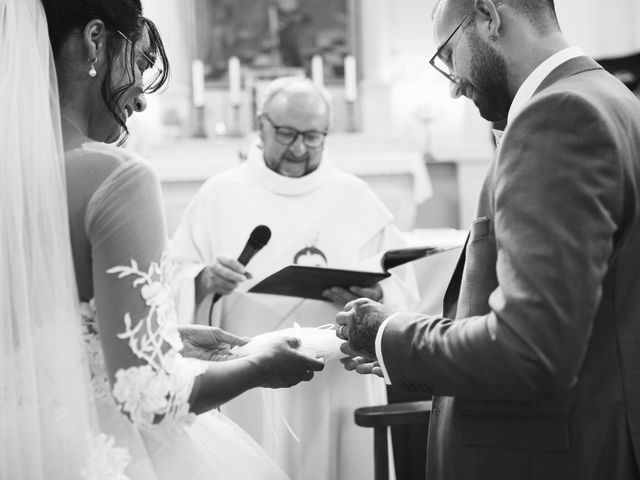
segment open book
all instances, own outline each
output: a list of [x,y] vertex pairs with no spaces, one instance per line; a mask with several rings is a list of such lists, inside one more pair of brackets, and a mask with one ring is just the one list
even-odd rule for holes
[[[378,256],[376,261],[378,265],[370,270],[356,270],[296,265],[287,266],[264,279],[251,288],[249,292],[255,293],[274,294],[321,300],[329,300],[321,294],[330,287],[341,287],[347,289],[352,286],[369,287],[390,276],[388,270],[406,263],[456,247],[442,247],[428,246],[426,247],[414,247],[390,250]],[[381,269],[376,271],[375,267]]]

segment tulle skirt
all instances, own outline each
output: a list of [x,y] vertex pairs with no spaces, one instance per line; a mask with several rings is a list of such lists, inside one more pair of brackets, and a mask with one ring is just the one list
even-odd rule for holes
[[214,410],[197,416],[191,424],[159,425],[141,428],[135,427],[117,408],[114,402],[109,397],[97,400],[97,408],[101,430],[108,435],[113,435],[117,447],[126,448],[133,459],[124,473],[133,480],[212,480],[216,479],[269,480],[287,480],[288,478],[252,438],[238,426],[218,411]]

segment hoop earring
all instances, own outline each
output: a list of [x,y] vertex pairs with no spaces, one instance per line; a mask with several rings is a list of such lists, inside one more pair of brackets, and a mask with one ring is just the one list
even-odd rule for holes
[[93,78],[97,76],[97,72],[95,66],[97,59],[96,57],[93,57],[88,60],[90,67],[88,72],[89,76]]

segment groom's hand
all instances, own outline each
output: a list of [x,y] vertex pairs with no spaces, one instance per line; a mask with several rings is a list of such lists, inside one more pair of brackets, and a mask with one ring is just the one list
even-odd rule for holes
[[361,374],[374,374],[380,377],[383,377],[383,373],[378,361],[374,358],[370,358],[360,355],[349,347],[348,342],[344,342],[339,349],[348,356],[339,360],[347,371],[355,371]]
[[344,311],[338,313],[336,319],[339,326],[337,330],[337,336],[348,341],[348,349],[341,347],[341,350],[354,358],[358,356],[362,357],[366,360],[360,363],[370,363],[376,359],[375,346],[375,339],[379,328],[382,323],[389,315],[383,305],[365,298],[361,298],[350,302],[345,305]]

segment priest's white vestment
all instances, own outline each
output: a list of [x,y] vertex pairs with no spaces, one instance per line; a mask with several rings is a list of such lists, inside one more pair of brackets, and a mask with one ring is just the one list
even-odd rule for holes
[[[217,302],[214,309],[214,323],[235,334],[249,336],[293,326],[314,327],[334,323],[339,307],[329,302],[246,292],[255,284],[272,273],[290,264],[318,265],[339,268],[371,269],[372,265],[363,266],[363,262],[381,252],[405,245],[390,213],[364,181],[333,167],[325,156],[317,170],[301,178],[290,178],[278,174],[266,167],[259,144],[254,144],[245,163],[207,180],[188,207],[173,240],[175,290],[180,319],[206,324],[211,298],[207,296],[196,312],[194,279],[200,271],[220,254],[237,257],[255,226],[266,224],[273,232],[269,242],[246,266],[253,278],[241,284],[236,291]],[[372,431],[354,425],[353,410],[358,407],[386,403],[384,382],[378,377],[345,371],[341,364],[333,360],[309,382],[305,382],[289,389],[249,391],[222,407],[223,412],[249,432],[293,479],[318,480],[344,480],[373,478]],[[381,283],[384,293],[383,302],[394,310],[411,309],[416,298],[416,286],[412,267],[406,266],[392,270],[392,276]]]

